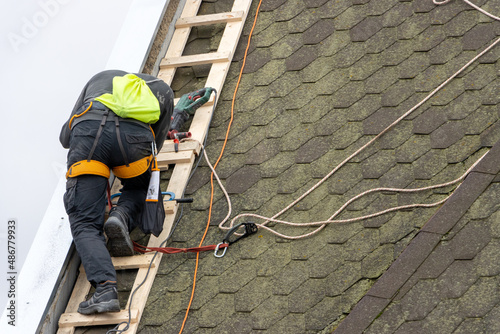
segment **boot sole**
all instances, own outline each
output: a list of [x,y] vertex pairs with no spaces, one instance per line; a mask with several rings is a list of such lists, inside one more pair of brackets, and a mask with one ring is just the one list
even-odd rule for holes
[[117,257],[132,256],[134,254],[133,245],[128,232],[123,226],[123,225],[118,219],[114,217],[110,217],[107,221],[104,226],[104,230],[109,240],[109,244],[110,252],[112,256]]
[[119,300],[115,299],[107,302],[103,302],[96,304],[90,306],[86,308],[82,308],[80,307],[78,308],[78,312],[82,314],[87,315],[98,313],[113,312],[119,312],[120,310]]

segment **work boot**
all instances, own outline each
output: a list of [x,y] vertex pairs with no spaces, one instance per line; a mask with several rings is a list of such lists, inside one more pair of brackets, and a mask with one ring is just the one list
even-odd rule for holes
[[104,230],[108,238],[108,242],[110,254],[115,257],[132,256],[134,253],[133,245],[129,235],[127,220],[124,214],[115,208],[110,211],[109,217],[104,225]]
[[117,286],[116,282],[111,282],[109,281],[104,283],[97,285],[96,290],[92,297],[86,301],[80,303],[78,308],[78,312],[82,314],[88,315],[96,313],[111,312],[119,312],[120,310],[119,300],[118,299]]

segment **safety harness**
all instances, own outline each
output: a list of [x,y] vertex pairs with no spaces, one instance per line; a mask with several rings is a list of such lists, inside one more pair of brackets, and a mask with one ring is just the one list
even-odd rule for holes
[[[116,133],[119,147],[126,165],[117,166],[112,168],[113,174],[120,178],[132,178],[140,175],[148,170],[153,160],[155,162],[154,166],[157,166],[153,149],[151,155],[134,162],[129,163],[120,135],[120,119],[140,124],[150,129],[154,136],[154,132],[150,126],[145,123],[155,123],[160,117],[160,107],[158,101],[144,80],[133,74],[128,74],[123,76],[117,76],[113,78],[113,89],[112,94],[108,93],[102,95],[96,98],[90,104],[82,113],[74,115],[69,122],[69,128],[83,120],[82,116],[87,115],[85,119],[99,119],[101,114],[102,117],[100,125],[92,147],[86,160],[79,161],[71,165],[66,174],[66,177],[75,177],[86,174],[98,175],[109,178],[110,174],[110,168],[103,163],[92,159],[93,154],[96,148],[104,127],[107,121],[114,121],[116,126]],[[95,109],[99,110],[97,115],[91,115],[94,103],[103,106]]]
[[[141,175],[149,169],[151,162],[155,160],[153,154],[131,163],[129,163],[120,135],[120,125],[119,116],[115,115],[111,110],[106,109],[102,117],[101,122],[92,147],[86,160],[81,160],[76,162],[70,166],[66,174],[66,178],[71,177],[75,177],[88,174],[102,176],[108,178],[110,177],[110,168],[105,164],[96,160],[91,159],[96,148],[104,127],[109,118],[113,118],[115,123],[116,129],[117,141],[125,163],[125,165],[117,166],[112,168],[113,174],[120,178],[132,178]],[[93,102],[91,102],[88,108],[81,113],[73,116],[69,123],[70,129],[74,119],[82,116],[92,108]],[[149,127],[152,132],[154,133],[150,127]]]

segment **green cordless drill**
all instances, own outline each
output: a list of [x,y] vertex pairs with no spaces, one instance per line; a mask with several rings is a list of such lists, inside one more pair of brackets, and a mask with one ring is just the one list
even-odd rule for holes
[[206,87],[199,90],[185,94],[182,96],[174,108],[169,130],[167,134],[167,138],[172,139],[179,139],[188,136],[184,134],[181,134],[179,131],[184,124],[189,118],[190,115],[194,115],[195,111],[209,100],[212,92],[215,90],[210,87]]

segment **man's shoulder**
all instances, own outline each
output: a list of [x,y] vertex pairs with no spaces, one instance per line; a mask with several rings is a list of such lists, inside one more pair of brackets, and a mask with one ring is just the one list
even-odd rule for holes
[[163,80],[151,75],[139,73],[140,74],[136,74],[139,78],[143,79],[150,88],[150,89],[154,91],[167,92],[171,90],[169,85],[163,81]]
[[116,70],[112,69],[114,70],[105,70],[98,73],[93,76],[90,81],[100,80],[105,79],[111,78],[111,79],[117,76],[124,76],[128,74],[132,74],[144,80],[149,84],[150,83],[155,83],[166,84],[164,81],[152,75],[141,73],[132,73],[121,70]]
[[158,78],[152,75],[143,73],[132,73],[135,75],[142,79],[143,79],[147,82],[148,81],[157,80]]
[[129,73],[121,70],[104,70],[94,75],[90,80],[90,82],[99,80],[108,79],[112,78],[116,76],[122,76],[127,74]]

